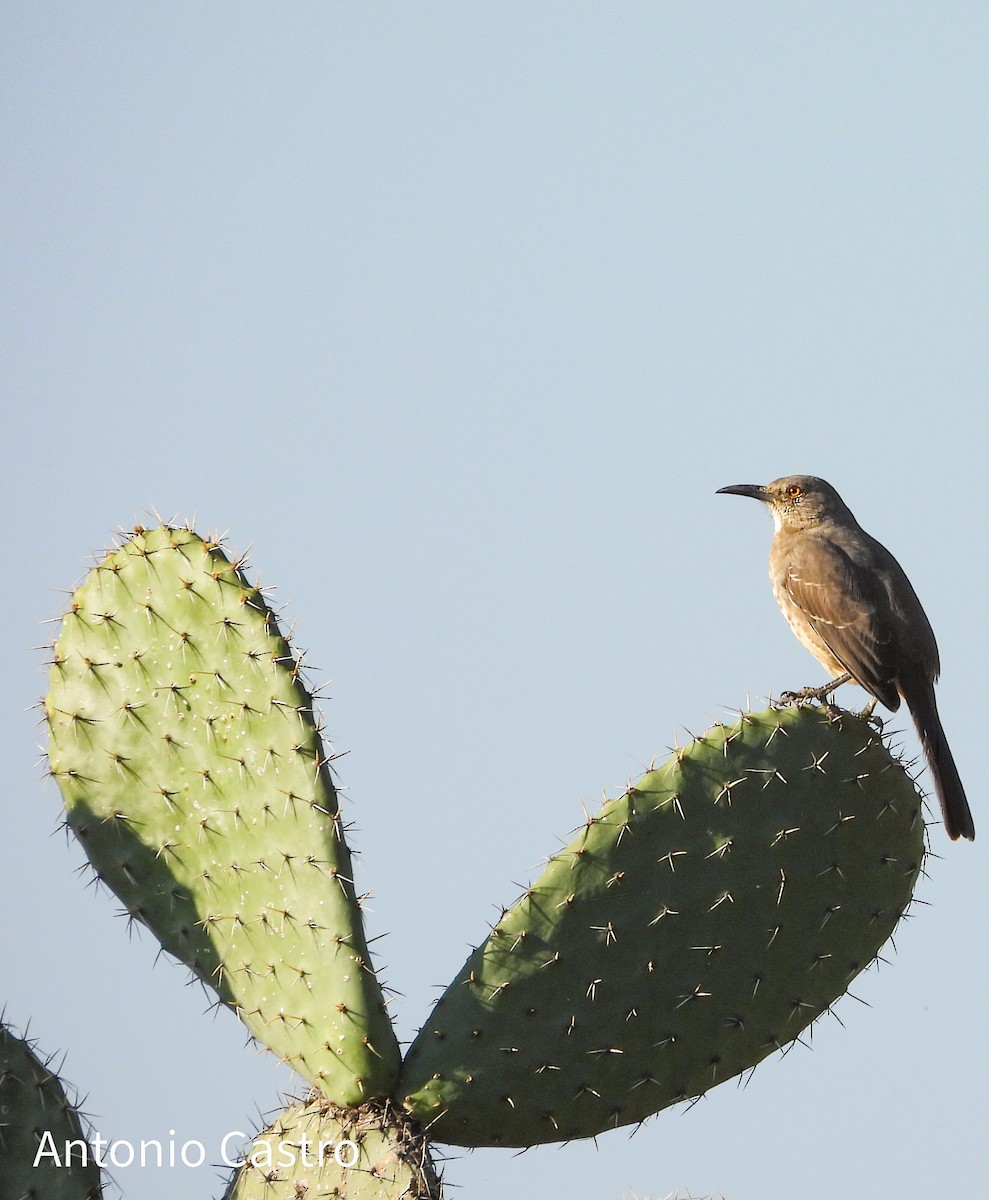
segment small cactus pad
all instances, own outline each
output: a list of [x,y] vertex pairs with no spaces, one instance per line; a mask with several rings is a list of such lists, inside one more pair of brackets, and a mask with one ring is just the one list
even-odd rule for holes
[[100,1170],[81,1123],[78,1111],[69,1100],[50,1058],[39,1058],[34,1044],[18,1036],[0,1023],[0,1200],[24,1200],[35,1197],[45,1200],[97,1200],[102,1194]]
[[65,800],[69,822],[103,882],[113,889],[132,917],[151,928],[164,947],[208,983],[260,1039],[337,1103],[356,1104],[389,1091],[398,1069],[398,1048],[369,959],[343,826],[311,696],[302,684],[300,665],[260,592],[216,544],[181,528],[139,529],[95,567],[73,596],[54,647],[45,714],[49,730],[49,765]]
[[253,1141],[231,1182],[223,1200],[301,1200],[332,1196],[344,1200],[440,1200],[441,1186],[422,1135],[415,1129],[407,1114],[388,1103],[372,1102],[357,1109],[337,1109],[320,1099],[289,1108]]
[[467,1146],[523,1145],[595,1135],[610,1127],[633,1123],[743,1072],[791,1041],[844,993],[853,977],[874,960],[910,901],[925,849],[921,799],[912,781],[867,721],[849,714],[795,707],[745,715],[733,727],[716,726],[602,808],[503,917],[440,1000],[408,1053],[400,1087],[410,1110],[438,1141]]

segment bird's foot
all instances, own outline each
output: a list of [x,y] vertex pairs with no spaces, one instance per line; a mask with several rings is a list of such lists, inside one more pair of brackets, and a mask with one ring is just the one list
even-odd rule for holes
[[878,702],[876,697],[872,697],[860,714],[861,718],[871,725],[881,734],[884,732],[884,727],[885,723],[883,717],[874,711]]
[[817,701],[826,709],[834,709],[830,699],[831,695],[837,687],[850,680],[850,673],[844,675],[836,678],[825,685],[818,687],[807,687],[797,691],[786,691],[781,694],[779,702],[783,705],[803,704],[812,701]]
[[788,690],[781,693],[779,702],[784,705],[790,705],[803,703],[814,700],[821,702],[825,701],[830,694],[831,689],[807,687],[796,691]]

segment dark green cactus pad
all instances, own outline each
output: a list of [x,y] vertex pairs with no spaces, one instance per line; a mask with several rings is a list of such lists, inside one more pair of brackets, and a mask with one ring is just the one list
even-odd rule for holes
[[55,644],[45,713],[49,729],[49,764],[63,794],[69,822],[103,882],[113,889],[133,918],[150,927],[165,948],[216,990],[223,1002],[236,1010],[251,1032],[337,1103],[356,1104],[390,1091],[398,1068],[398,1048],[368,954],[342,822],[311,696],[303,685],[299,664],[261,593],[219,547],[186,529],[164,527],[136,533],[99,563],[74,594]]
[[582,1137],[637,1121],[745,1071],[792,1040],[842,995],[855,975],[874,960],[910,901],[925,849],[921,798],[903,766],[893,759],[873,726],[852,714],[793,707],[746,715],[733,727],[716,726],[619,797],[606,803],[500,921],[445,993],[408,1052],[400,1087],[410,1109],[437,1140],[462,1146],[524,1145]]
[[7,1026],[0,1024],[0,1200],[97,1200],[102,1194],[100,1172],[79,1116],[55,1070],[52,1058],[39,1058],[34,1044],[14,1034]]
[[425,1141],[406,1113],[389,1103],[371,1103],[352,1110],[337,1109],[320,1099],[289,1108],[255,1139],[231,1181],[223,1200],[300,1200],[329,1196],[342,1200],[441,1200],[441,1186]]

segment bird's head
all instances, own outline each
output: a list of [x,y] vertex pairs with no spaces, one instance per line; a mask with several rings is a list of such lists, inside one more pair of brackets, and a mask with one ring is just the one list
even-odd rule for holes
[[791,475],[779,478],[766,485],[738,484],[718,489],[718,493],[743,495],[758,499],[767,505],[773,517],[775,528],[805,529],[832,518],[845,522],[854,518],[834,488],[822,478],[803,475]]

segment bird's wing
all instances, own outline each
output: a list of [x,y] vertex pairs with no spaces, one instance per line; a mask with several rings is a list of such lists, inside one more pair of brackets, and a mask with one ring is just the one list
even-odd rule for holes
[[797,539],[787,563],[783,585],[792,604],[803,613],[816,633],[843,667],[859,684],[892,710],[899,708],[896,679],[894,633],[889,622],[880,619],[885,595],[879,581],[832,540],[823,538]]

